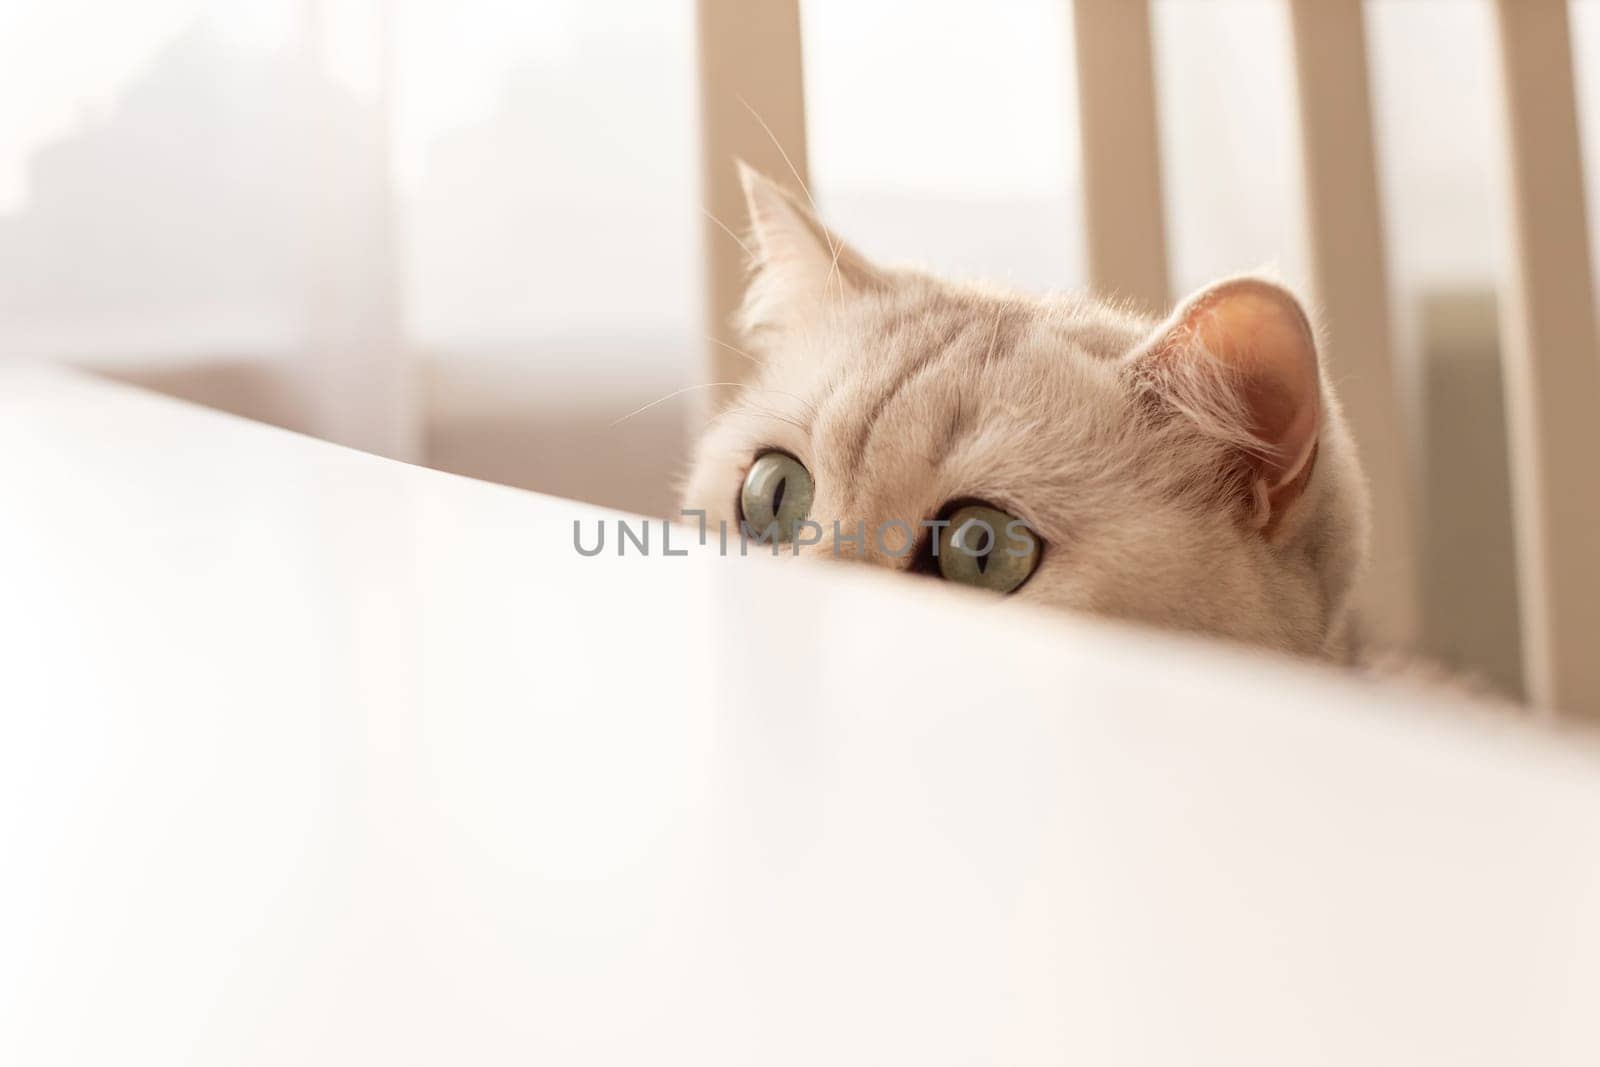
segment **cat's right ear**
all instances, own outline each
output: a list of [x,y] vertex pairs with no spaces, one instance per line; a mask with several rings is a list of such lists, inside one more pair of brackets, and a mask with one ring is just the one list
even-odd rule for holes
[[1248,524],[1270,536],[1307,486],[1325,413],[1315,332],[1296,298],[1282,287],[1262,279],[1243,277],[1216,283],[1186,299],[1131,358],[1130,365],[1141,388],[1166,409],[1184,414],[1214,437],[1232,446],[1230,470],[1218,472],[1224,482],[1239,478],[1246,488],[1245,513]]
[[867,260],[827,229],[794,194],[740,160],[738,166],[750,221],[752,273],[740,314],[740,326],[747,334],[777,329],[805,321],[833,302],[884,286],[883,275]]

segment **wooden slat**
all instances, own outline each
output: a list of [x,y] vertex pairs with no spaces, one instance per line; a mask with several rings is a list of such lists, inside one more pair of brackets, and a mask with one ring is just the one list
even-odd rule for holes
[[703,206],[706,213],[703,243],[706,266],[707,334],[724,344],[708,341],[706,367],[712,381],[735,381],[747,376],[753,365],[725,345],[737,343],[729,324],[744,289],[746,255],[739,242],[748,224],[734,159],[740,158],[779,181],[800,187],[808,180],[798,0],[698,0],[698,22]]
[[1291,11],[1301,119],[1305,197],[1315,298],[1328,349],[1326,357],[1371,484],[1373,503],[1372,563],[1356,596],[1366,632],[1378,642],[1408,644],[1417,636],[1419,618],[1413,511],[1416,494],[1409,436],[1404,430],[1392,349],[1389,300],[1368,85],[1367,54],[1360,0],[1292,0]]
[[1152,60],[1149,8],[1143,0],[1075,0],[1073,6],[1089,281],[1094,291],[1131,300],[1153,312],[1163,311],[1170,298]]
[[[299,353],[288,368],[303,427],[315,436],[388,457],[416,461],[423,458],[423,431],[417,367],[404,338],[390,127],[393,116],[393,2],[383,0],[361,14],[360,26],[377,45],[378,73],[370,105],[357,113],[366,129],[353,139],[349,121],[319,98],[300,161],[310,257],[305,261],[305,317]],[[304,62],[317,73],[318,92],[331,93],[337,83],[329,37],[328,4],[320,0],[305,0],[300,41]]]
[[1530,698],[1592,718],[1600,718],[1600,479],[1600,366],[1566,0],[1500,0],[1498,7],[1509,157],[1513,264],[1507,278],[1502,333],[1515,506],[1524,660]]

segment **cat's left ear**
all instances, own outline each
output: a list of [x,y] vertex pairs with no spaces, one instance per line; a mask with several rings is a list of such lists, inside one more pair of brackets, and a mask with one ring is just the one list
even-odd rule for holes
[[802,321],[820,311],[827,303],[884,286],[884,277],[873,265],[825,227],[792,192],[740,161],[739,170],[747,207],[752,238],[753,271],[740,314],[740,325],[749,333]]
[[1299,302],[1284,288],[1258,278],[1235,278],[1207,287],[1184,301],[1132,359],[1142,381],[1164,403],[1196,421],[1202,429],[1230,444],[1235,468],[1228,475],[1242,475],[1247,489],[1242,505],[1247,524],[1269,536],[1308,484],[1325,415],[1315,334]]

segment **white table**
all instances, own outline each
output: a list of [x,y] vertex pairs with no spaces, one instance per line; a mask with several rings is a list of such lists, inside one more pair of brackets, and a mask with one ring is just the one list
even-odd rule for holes
[[412,468],[109,385],[52,372],[4,372],[0,387],[0,1064],[897,1064],[1540,1065],[1600,1063],[1600,756],[1537,731],[1266,660],[1051,615],[857,568],[712,558],[579,558],[570,527],[594,509]]

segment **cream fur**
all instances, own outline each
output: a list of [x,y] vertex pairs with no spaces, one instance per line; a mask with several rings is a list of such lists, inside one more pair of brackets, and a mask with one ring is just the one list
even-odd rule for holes
[[[832,527],[932,518],[948,500],[976,497],[1023,517],[1046,546],[1036,574],[1012,596],[1017,600],[1133,620],[1341,660],[1349,656],[1349,593],[1366,551],[1368,498],[1352,441],[1324,372],[1315,464],[1305,487],[1267,534],[1240,507],[1239,454],[1272,447],[1252,436],[1248,410],[1226,367],[1198,363],[1152,365],[1147,353],[1172,327],[1083,295],[1025,296],[939,280],[918,271],[876,268],[824,230],[803,206],[768,180],[745,172],[758,256],[740,324],[747,343],[765,366],[698,441],[683,504],[736,527],[739,489],[752,458],[765,449],[785,449],[806,464],[817,486],[811,516],[827,530],[821,544],[804,548],[801,555],[834,558]],[[863,553],[845,545],[838,554],[898,568],[909,562],[880,552],[870,539]]]

